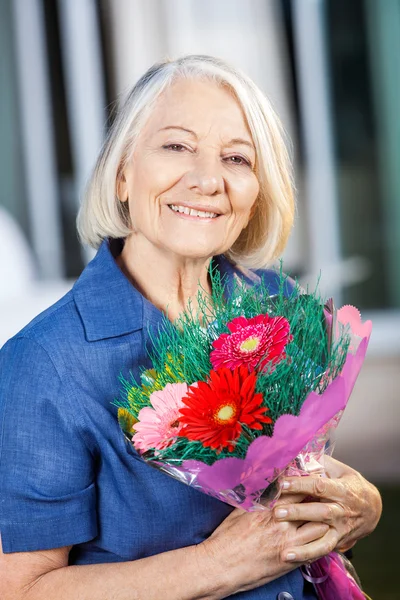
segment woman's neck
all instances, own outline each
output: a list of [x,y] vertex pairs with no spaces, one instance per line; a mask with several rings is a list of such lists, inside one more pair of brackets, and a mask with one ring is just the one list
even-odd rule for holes
[[183,310],[187,309],[189,301],[196,312],[198,308],[197,296],[200,286],[206,293],[211,294],[211,285],[208,273],[210,258],[204,259],[194,259],[178,256],[156,247],[146,240],[140,239],[131,234],[125,241],[125,245],[117,260],[118,265],[134,286],[152,303],[163,312],[167,312],[170,320],[175,320]]

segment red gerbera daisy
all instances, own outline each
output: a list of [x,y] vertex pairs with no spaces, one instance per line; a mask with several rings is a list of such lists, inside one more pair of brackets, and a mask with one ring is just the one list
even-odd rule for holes
[[251,372],[257,367],[262,370],[267,367],[272,371],[275,365],[286,356],[284,350],[287,343],[293,338],[290,334],[290,326],[288,320],[282,316],[270,317],[267,313],[253,318],[237,317],[227,324],[230,334],[221,334],[218,339],[213,342],[214,349],[209,356],[214,369],[224,366],[232,369],[245,364]]
[[261,393],[255,393],[256,377],[254,372],[250,373],[245,365],[232,370],[223,368],[210,372],[209,382],[198,382],[189,387],[186,395],[182,400],[184,407],[180,409],[181,416],[180,421],[182,428],[179,435],[194,441],[200,441],[204,446],[213,448],[218,451],[226,447],[232,452],[234,448],[234,441],[240,436],[243,425],[255,430],[262,430],[262,423],[272,423],[271,419],[265,415],[269,408],[261,406],[263,398]]

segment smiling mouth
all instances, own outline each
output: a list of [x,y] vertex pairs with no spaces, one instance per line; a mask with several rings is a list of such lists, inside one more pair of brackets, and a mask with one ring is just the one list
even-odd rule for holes
[[171,210],[176,213],[184,214],[189,216],[196,217],[202,219],[211,219],[218,218],[219,214],[212,212],[202,211],[193,209],[185,206],[176,205],[170,204],[172,205],[168,205]]

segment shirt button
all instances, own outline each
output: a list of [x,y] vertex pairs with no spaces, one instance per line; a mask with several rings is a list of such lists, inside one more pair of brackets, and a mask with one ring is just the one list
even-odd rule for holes
[[293,596],[290,593],[286,592],[280,592],[277,597],[277,600],[294,600]]

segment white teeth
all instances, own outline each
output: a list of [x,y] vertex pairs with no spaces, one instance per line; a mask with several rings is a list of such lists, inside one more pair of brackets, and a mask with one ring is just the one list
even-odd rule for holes
[[200,211],[186,207],[178,205],[169,205],[171,209],[175,212],[183,213],[188,215],[197,217],[202,218],[214,218],[218,216],[216,213],[208,212],[204,211]]

